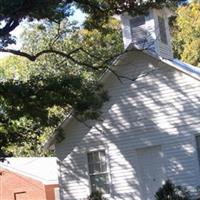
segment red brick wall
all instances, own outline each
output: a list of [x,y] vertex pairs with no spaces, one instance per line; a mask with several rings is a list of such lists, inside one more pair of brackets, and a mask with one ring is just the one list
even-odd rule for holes
[[[50,189],[48,189],[49,191],[45,192],[45,186],[40,182],[30,178],[24,176],[1,168],[0,171],[0,200],[26,200],[54,200],[54,195],[52,199],[50,197],[55,194],[53,194]],[[46,194],[46,193],[50,192],[50,194]],[[47,195],[49,199],[46,198]],[[56,187],[58,187],[57,184]]]

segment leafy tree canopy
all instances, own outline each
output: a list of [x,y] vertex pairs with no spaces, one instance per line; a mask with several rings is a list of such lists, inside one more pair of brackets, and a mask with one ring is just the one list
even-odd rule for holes
[[[1,76],[0,87],[0,155],[4,156],[10,153],[34,155],[36,152],[41,155],[41,143],[44,139],[44,133],[49,134],[58,124],[65,114],[70,112],[73,108],[74,114],[79,120],[94,119],[100,117],[100,109],[102,105],[109,98],[101,85],[97,84],[97,79],[102,72],[106,70],[111,62],[122,51],[122,45],[119,24],[113,20],[109,21],[109,17],[118,14],[125,12],[132,14],[144,13],[150,7],[161,7],[164,5],[175,5],[179,0],[149,0],[145,1],[119,0],[108,0],[104,1],[100,0],[17,0],[0,0],[0,52],[8,52],[28,59],[12,57],[5,59],[0,62],[1,66],[0,72]],[[37,19],[39,22],[28,27],[23,35],[23,46],[21,50],[9,49],[9,45],[16,42],[11,33],[25,18],[29,22]],[[69,23],[67,19],[73,12],[75,6],[79,8],[88,15],[85,25],[86,29],[80,29],[74,24]]]
[[[93,26],[106,19],[110,16],[124,12],[129,12],[135,14],[141,13],[146,11],[149,7],[160,7],[164,5],[172,5],[176,4],[179,0],[148,0],[146,1],[118,0],[113,1],[111,0],[52,0],[0,0],[0,26],[1,24],[0,33],[0,39],[1,47],[4,47],[12,43],[15,43],[15,39],[11,37],[11,31],[15,29],[20,23],[23,19],[27,18],[29,21],[35,19],[48,19],[51,21],[59,21],[65,17],[70,16],[73,12],[73,6],[80,8],[84,12],[89,14],[88,23],[90,26],[92,21]],[[98,22],[96,24],[93,22]]]
[[194,2],[186,6],[180,7],[177,11],[177,16],[175,24],[173,30],[173,44],[176,56],[182,60],[193,65],[200,67],[200,3],[199,4],[196,0],[196,3]]
[[[69,112],[73,109],[77,119],[83,121],[87,119],[97,119],[100,115],[100,109],[103,102],[108,100],[108,96],[101,86],[96,81],[101,73],[105,70],[105,66],[109,63],[111,58],[122,51],[122,45],[119,22],[115,19],[111,19],[108,24],[103,25],[107,30],[107,34],[102,35],[98,30],[94,29],[91,31],[77,27],[75,23],[69,24],[68,20],[60,23],[34,23],[26,28],[22,36],[23,44],[22,49],[29,53],[33,53],[54,46],[57,50],[66,54],[73,53],[73,59],[69,59],[56,54],[46,55],[41,56],[34,63],[22,57],[10,56],[0,60],[0,65],[3,81],[0,86],[1,100],[2,117],[0,122],[1,144],[4,148],[2,148],[2,153],[9,152],[15,155],[46,155],[42,150],[42,144],[47,137],[58,125]],[[101,71],[97,68],[101,65]],[[79,61],[74,63],[74,59]]]

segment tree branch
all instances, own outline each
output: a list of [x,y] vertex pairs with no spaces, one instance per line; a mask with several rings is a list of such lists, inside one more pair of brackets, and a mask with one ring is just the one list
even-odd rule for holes
[[[98,70],[102,69],[107,70],[113,73],[122,84],[122,79],[130,80],[131,81],[135,81],[135,79],[133,78],[118,74],[117,72],[110,67],[108,66],[112,65],[113,60],[114,60],[118,57],[128,52],[135,51],[143,51],[148,49],[151,45],[150,43],[148,46],[142,49],[136,49],[126,50],[113,56],[106,59],[101,61],[103,62],[97,66],[90,64],[86,62],[80,61],[74,58],[72,55],[81,51],[90,56],[90,57],[94,57],[96,59],[101,60],[99,57],[92,54],[86,50],[82,47],[77,48],[67,53],[68,52],[65,52],[53,49],[47,49],[39,52],[34,55],[32,55],[28,53],[17,50],[12,49],[8,49],[0,48],[0,52],[9,53],[19,56],[25,57],[31,61],[35,61],[41,56],[47,54],[56,54],[68,59],[69,60],[73,62],[75,64],[86,67],[93,70]],[[148,40],[145,40],[145,44],[147,41]],[[145,46],[143,43],[143,47]]]
[[59,55],[66,58],[70,60],[74,63],[88,68],[94,70],[104,69],[105,67],[103,66],[104,62],[102,65],[98,66],[94,66],[85,62],[79,61],[72,57],[72,54],[78,53],[77,52],[82,50],[82,47],[75,49],[68,53],[57,50],[49,49],[41,51],[38,53],[34,55],[32,55],[28,53],[17,50],[12,49],[8,49],[0,48],[0,52],[8,53],[12,53],[11,54],[24,57],[30,60],[31,61],[35,61],[41,56],[47,54],[51,54],[51,53]]
[[16,19],[11,19],[13,18],[9,19],[9,20],[4,27],[0,29],[0,37],[6,36],[8,34],[13,30],[19,25],[19,21]]
[[6,49],[2,48],[1,50],[0,48],[0,52],[9,53],[19,56],[20,56],[24,57],[30,60],[31,61],[36,61],[36,59],[37,59],[41,56],[45,54],[49,54],[53,53],[59,55],[68,59],[72,61],[77,64],[83,65],[84,66],[89,67],[91,68],[92,66],[86,63],[75,60],[71,55],[79,51],[82,48],[79,48],[75,49],[68,53],[62,52],[57,50],[49,49],[41,51],[38,53],[34,55],[32,55],[28,53],[17,50],[11,49]]

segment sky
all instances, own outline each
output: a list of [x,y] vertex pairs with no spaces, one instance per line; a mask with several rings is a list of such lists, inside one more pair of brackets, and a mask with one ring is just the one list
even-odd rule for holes
[[74,15],[70,17],[72,20],[75,20],[79,22],[79,23],[83,23],[85,19],[86,15],[80,10],[79,9],[75,10],[75,11]]
[[[17,41],[16,45],[11,45],[7,48],[12,48],[16,50],[19,50],[21,46],[20,38],[20,34],[21,35],[23,31],[23,27],[27,22],[25,21],[23,22],[15,29],[11,32],[13,36],[14,36],[18,39],[15,40]],[[76,9],[73,16],[72,15],[69,19],[73,21],[74,20],[78,21],[80,25],[81,24],[85,21],[86,16],[81,10],[77,9]],[[2,58],[6,56],[9,56],[9,53],[0,53],[0,58]]]

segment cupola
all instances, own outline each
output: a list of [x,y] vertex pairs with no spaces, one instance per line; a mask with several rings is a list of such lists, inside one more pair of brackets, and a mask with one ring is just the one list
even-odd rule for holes
[[122,26],[123,37],[124,45],[125,49],[134,47],[138,49],[144,50],[150,53],[163,58],[169,59],[173,59],[173,55],[171,43],[170,33],[169,29],[168,20],[172,13],[169,9],[165,8],[161,9],[149,9],[149,11],[144,15],[135,16],[133,17],[126,14],[125,14],[121,16]]

